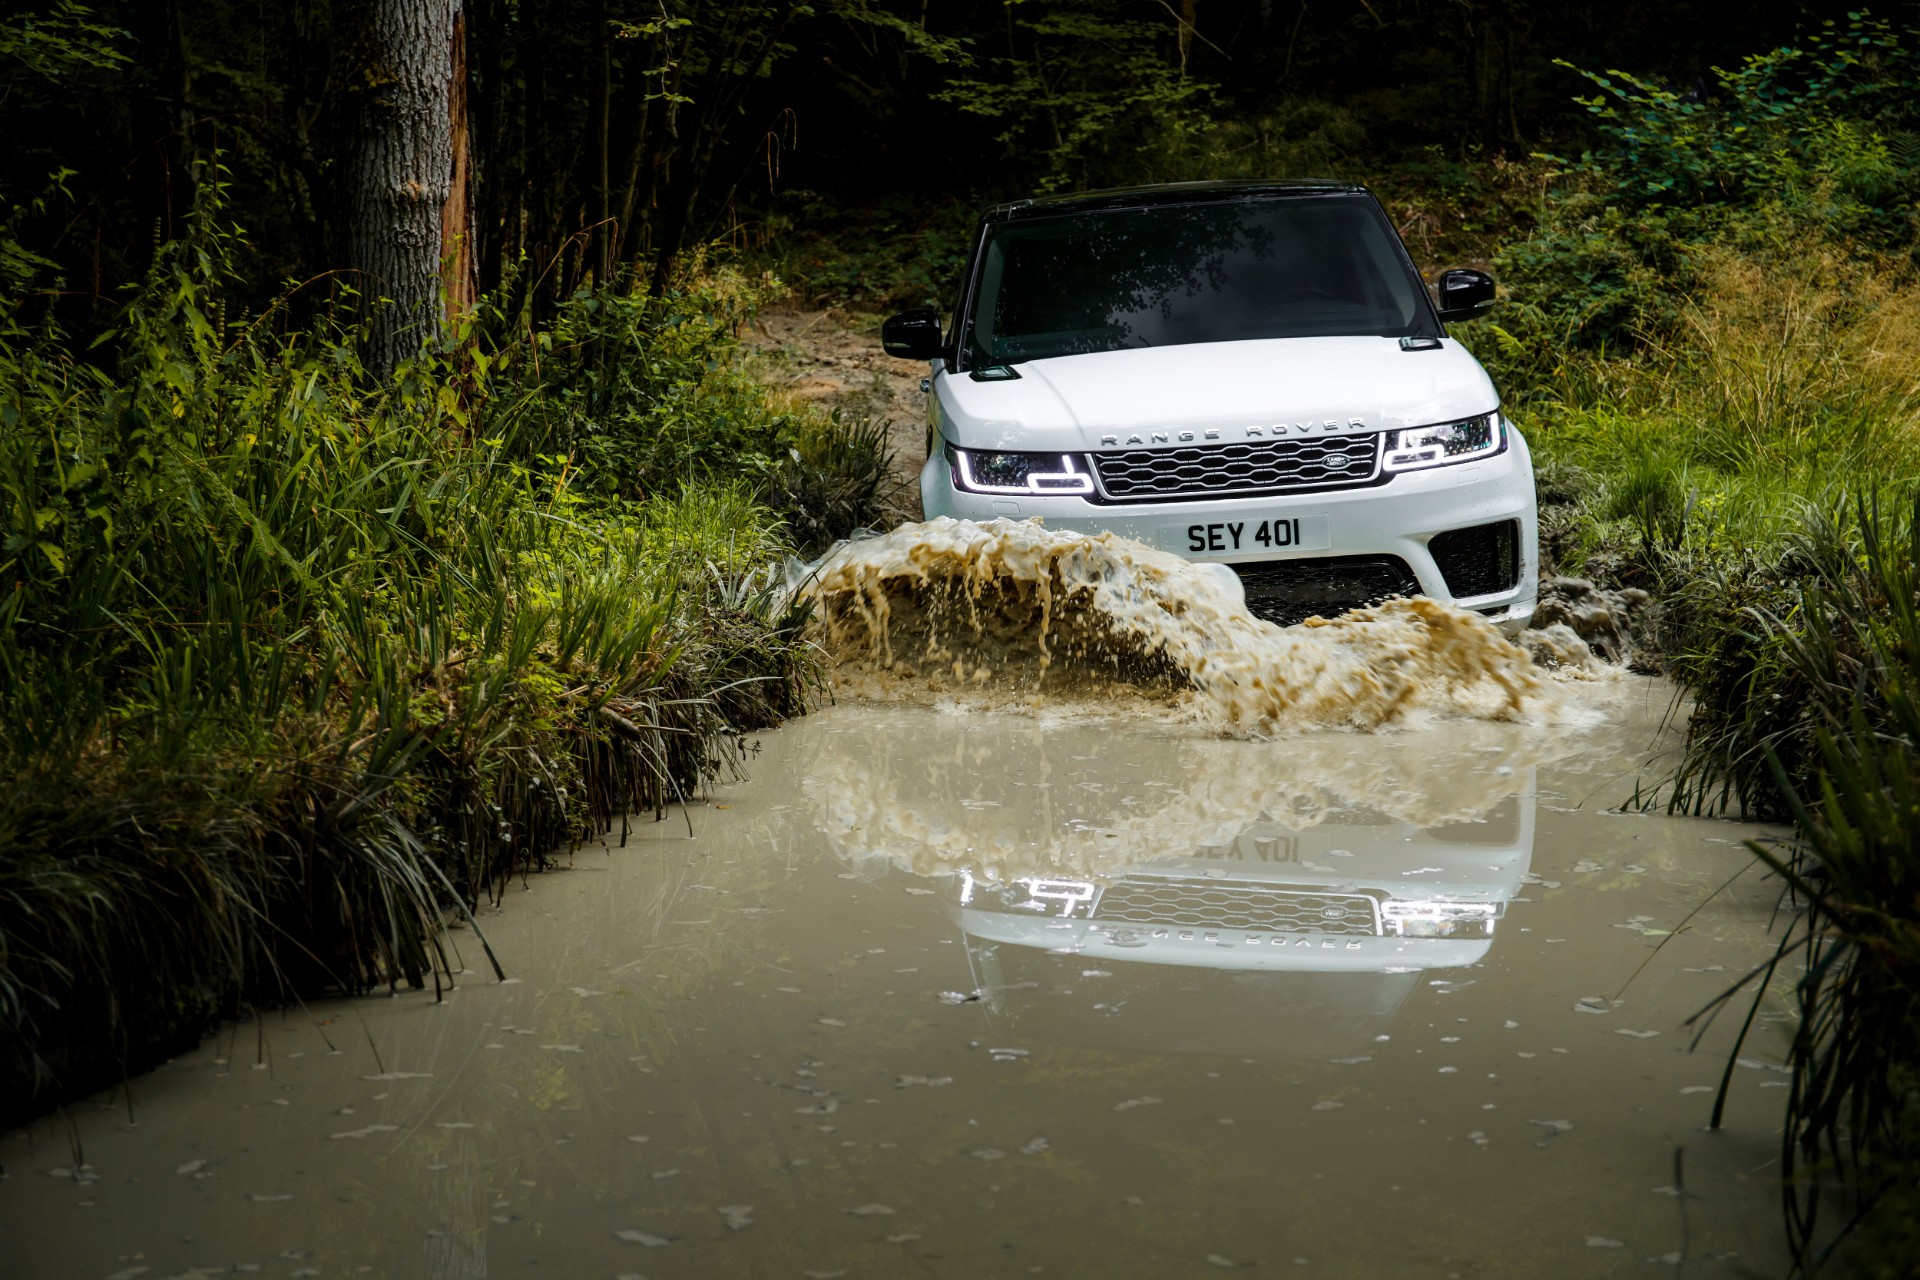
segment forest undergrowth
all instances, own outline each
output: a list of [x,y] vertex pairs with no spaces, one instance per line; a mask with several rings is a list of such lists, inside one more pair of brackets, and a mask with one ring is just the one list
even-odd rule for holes
[[736,329],[779,286],[695,258],[660,296],[625,280],[580,291],[542,319],[509,287],[383,383],[360,368],[358,334],[326,306],[291,326],[291,297],[256,315],[231,302],[230,268],[240,244],[210,184],[191,230],[163,249],[99,341],[82,348],[50,324],[0,330],[0,1119],[38,1112],[144,1069],[224,1017],[314,994],[445,983],[501,964],[479,934],[444,931],[559,850],[667,807],[740,770],[745,735],[804,710],[817,670],[797,613],[773,587],[778,562],[866,523],[888,462],[876,430],[779,399],[735,368]]

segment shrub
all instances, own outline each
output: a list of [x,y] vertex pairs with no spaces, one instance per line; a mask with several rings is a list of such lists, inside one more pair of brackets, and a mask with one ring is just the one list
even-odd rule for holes
[[784,518],[792,535],[810,550],[878,519],[879,489],[888,469],[885,430],[799,405],[781,403],[739,366],[737,330],[755,310],[783,294],[785,288],[768,274],[755,278],[696,258],[663,295],[650,294],[632,277],[600,289],[583,289],[561,305],[550,324],[535,325],[530,311],[493,310],[479,326],[478,341],[496,354],[483,418],[486,432],[519,442],[523,462],[565,468],[570,486],[604,499],[638,501],[717,481],[741,483]]
[[[35,1109],[137,1068],[211,1017],[304,992],[447,981],[464,967],[440,927],[557,847],[679,798],[738,766],[741,734],[800,710],[814,668],[799,623],[765,584],[788,539],[747,485],[661,483],[641,501],[602,501],[580,487],[581,472],[551,417],[529,410],[527,397],[552,386],[554,351],[581,385],[593,352],[532,332],[445,354],[424,352],[386,387],[371,386],[356,363],[354,335],[323,320],[303,335],[276,335],[269,317],[225,318],[223,266],[233,239],[203,214],[190,239],[167,247],[88,364],[52,334],[0,333],[0,836],[0,1071],[10,1110]],[[639,374],[602,365],[606,385],[649,385],[669,403],[705,365],[670,347],[638,338],[600,355],[650,365]]]

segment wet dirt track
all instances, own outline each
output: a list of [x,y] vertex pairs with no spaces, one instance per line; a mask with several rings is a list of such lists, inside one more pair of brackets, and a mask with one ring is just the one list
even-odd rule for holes
[[470,934],[455,934],[473,971],[453,993],[330,1003],[237,1028],[99,1104],[0,1140],[0,1252],[9,1278],[209,1275],[493,1277],[1204,1277],[1243,1267],[1302,1277],[1779,1273],[1775,1159],[1783,1022],[1764,1019],[1734,1076],[1727,1130],[1703,1133],[1733,1022],[1690,1055],[1684,1020],[1763,954],[1776,894],[1738,844],[1754,827],[1614,813],[1656,737],[1668,689],[1638,679],[1577,689],[1580,728],[1456,720],[1393,731],[1236,742],[1144,716],[840,706],[765,735],[748,784],[725,789],[683,821],[640,824],[622,849],[587,848],[482,921],[512,980],[492,982]]

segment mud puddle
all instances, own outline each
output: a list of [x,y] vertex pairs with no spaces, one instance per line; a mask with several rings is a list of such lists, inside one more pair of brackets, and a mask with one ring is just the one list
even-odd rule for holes
[[1338,1278],[1778,1272],[1775,1157],[1786,1022],[1763,1020],[1734,1076],[1726,1130],[1703,1133],[1733,1025],[1716,1026],[1692,1055],[1683,1021],[1764,953],[1775,894],[1737,843],[1751,827],[1609,812],[1658,740],[1666,687],[1635,680],[1577,687],[1560,723],[1457,718],[1370,734],[1323,730],[1241,741],[1167,715],[841,705],[764,736],[751,783],[722,791],[684,823],[646,824],[621,850],[586,849],[483,923],[513,979],[491,982],[468,934],[456,934],[474,970],[453,993],[331,1003],[242,1026],[71,1117],[0,1138],[0,1249],[9,1277],[270,1276],[575,1277],[1212,1276],[1231,1269]]

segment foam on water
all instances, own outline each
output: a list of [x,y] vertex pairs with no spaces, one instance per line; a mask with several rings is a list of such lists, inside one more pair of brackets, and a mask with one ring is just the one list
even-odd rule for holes
[[1011,687],[1062,694],[1116,682],[1138,688],[1193,692],[1189,701],[1210,724],[1235,735],[1267,735],[1307,727],[1377,728],[1418,710],[1483,719],[1519,719],[1549,708],[1555,693],[1525,653],[1480,616],[1421,597],[1283,628],[1258,620],[1210,570],[1119,536],[1049,530],[1034,522],[937,519],[836,548],[798,589],[816,603],[821,641],[845,677],[879,677],[881,690]]

